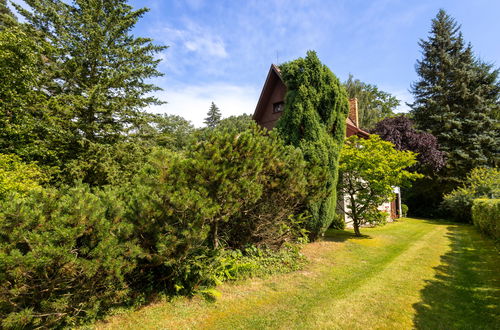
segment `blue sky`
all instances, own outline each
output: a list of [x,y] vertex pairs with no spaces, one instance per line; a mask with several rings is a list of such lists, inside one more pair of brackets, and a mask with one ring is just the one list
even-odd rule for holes
[[[159,68],[166,75],[154,82],[165,90],[157,95],[168,103],[162,106],[150,108],[149,111],[181,115],[200,127],[212,100],[218,105],[224,116],[253,112],[270,64],[288,61],[305,55],[306,51],[311,49],[317,51],[319,57],[343,82],[351,72],[357,78],[393,94],[403,101],[411,101],[411,95],[407,92],[411,82],[417,79],[414,68],[416,60],[420,58],[419,39],[427,36],[431,22],[439,8],[443,8],[461,24],[465,40],[471,42],[476,53],[484,60],[500,65],[500,0],[457,0],[453,1],[425,0],[414,1],[408,0],[247,0],[167,0],[131,0],[133,7],[147,7],[151,9],[132,31],[135,35],[152,37],[157,43],[170,46],[162,55],[163,61]],[[398,110],[408,111],[404,105]]]

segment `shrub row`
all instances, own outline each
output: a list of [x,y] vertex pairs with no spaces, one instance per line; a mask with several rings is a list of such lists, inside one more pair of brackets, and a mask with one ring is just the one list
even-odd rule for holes
[[158,150],[148,163],[130,183],[119,186],[92,189],[85,185],[57,189],[49,188],[33,192],[28,195],[12,194],[0,201],[0,311],[1,327],[12,328],[55,327],[73,325],[98,317],[102,312],[115,305],[136,303],[158,293],[189,294],[205,291],[222,280],[296,268],[299,264],[298,251],[289,248],[273,252],[307,236],[303,229],[308,214],[298,215],[308,200],[321,197],[320,184],[323,172],[306,164],[299,149],[284,146],[277,137],[254,126],[243,132],[221,130],[208,133],[206,139],[183,153]]
[[444,213],[446,213],[451,220],[468,223],[472,223],[472,208],[473,200],[479,198],[496,198],[500,197],[500,171],[495,168],[476,168],[471,171],[465,180],[463,186],[456,189],[449,194],[445,195],[441,207]]
[[473,222],[481,231],[494,238],[498,240],[500,239],[500,199],[476,199],[473,201],[472,212],[472,216]]

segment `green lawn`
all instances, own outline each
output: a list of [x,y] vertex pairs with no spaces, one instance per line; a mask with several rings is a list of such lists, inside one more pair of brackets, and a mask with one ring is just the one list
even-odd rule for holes
[[97,328],[138,329],[305,329],[313,328],[328,329],[345,329],[500,329],[500,260],[497,248],[490,240],[484,238],[471,226],[411,219],[376,228],[364,229],[365,238],[355,238],[348,231],[330,231],[324,241],[307,245],[303,251],[311,261],[303,271],[288,274],[224,285],[219,288],[223,295],[214,304],[198,298],[193,299],[179,298],[172,302],[157,303],[135,311],[130,311],[108,318],[107,323],[98,323]]

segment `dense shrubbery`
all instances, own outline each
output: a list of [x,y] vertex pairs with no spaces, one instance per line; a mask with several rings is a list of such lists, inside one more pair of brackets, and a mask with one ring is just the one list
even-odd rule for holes
[[279,138],[260,129],[253,124],[253,128],[244,131],[216,129],[203,141],[182,152],[159,149],[130,183],[93,189],[86,185],[57,189],[47,188],[26,196],[10,194],[0,205],[0,314],[4,327],[27,327],[69,325],[94,318],[113,305],[133,302],[159,292],[170,294],[190,294],[207,291],[210,287],[224,280],[296,269],[302,263],[298,253],[289,243],[303,240],[306,234],[302,228],[309,217],[298,215],[307,198],[322,197],[316,181],[321,181],[321,172],[306,164],[299,149],[283,145]]
[[500,240],[500,199],[474,199],[472,207],[472,221],[480,230],[498,240]]
[[477,198],[498,198],[500,195],[500,171],[495,168],[475,168],[467,177],[463,186],[456,189],[449,194],[445,195],[441,206],[448,217],[455,221],[464,222],[472,222],[472,216],[471,212],[473,200]]
[[61,324],[72,324],[80,317],[93,318],[102,310],[114,304],[123,302],[127,298],[128,287],[124,276],[134,268],[139,250],[130,238],[134,228],[123,220],[124,212],[124,204],[113,191],[105,190],[94,193],[84,186],[59,190],[47,189],[24,198],[13,196],[0,205],[0,316],[3,327],[28,328],[40,326],[49,327]]

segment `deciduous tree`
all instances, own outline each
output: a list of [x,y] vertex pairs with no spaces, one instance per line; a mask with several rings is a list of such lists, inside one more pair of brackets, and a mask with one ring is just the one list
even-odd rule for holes
[[395,149],[393,144],[382,140],[376,135],[371,135],[369,139],[361,139],[356,136],[349,137],[341,153],[339,168],[340,178],[338,188],[339,194],[347,199],[346,205],[339,203],[344,213],[353,220],[354,231],[357,236],[361,236],[360,227],[366,223],[377,223],[384,219],[377,207],[384,202],[390,201],[393,197],[393,187],[408,185],[411,181],[421,177],[422,175],[405,170],[416,163],[416,154],[410,151],[400,151]]
[[357,98],[358,102],[358,114],[359,126],[364,129],[372,129],[376,123],[385,118],[394,114],[395,109],[399,106],[400,102],[397,98],[390,94],[381,90],[375,85],[362,82],[351,75],[350,74],[348,80],[344,84],[348,94],[349,98]]

